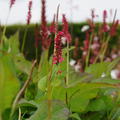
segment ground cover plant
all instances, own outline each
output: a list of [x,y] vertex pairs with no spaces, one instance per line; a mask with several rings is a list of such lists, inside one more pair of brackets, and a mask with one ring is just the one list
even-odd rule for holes
[[[81,30],[85,35],[82,45],[77,35],[73,43],[73,38],[70,32],[69,28],[69,24],[65,14],[63,14],[62,19],[62,26],[60,29],[58,23],[59,18],[59,14],[60,4],[56,7],[57,9],[53,17],[53,21],[50,26],[47,26],[45,7],[46,2],[45,0],[41,0],[42,5],[41,24],[36,25],[35,32],[35,53],[36,55],[34,59],[30,61],[25,58],[25,50],[26,38],[28,31],[27,26],[26,28],[22,42],[22,46],[20,46],[19,39],[19,31],[9,37],[5,35],[7,28],[6,24],[0,34],[0,120],[120,120],[120,64],[119,66],[120,58],[119,39],[115,42],[119,42],[114,46],[110,47],[111,38],[113,40],[119,35],[117,31],[119,23],[119,20],[116,20],[116,15],[117,11],[114,12],[113,20],[111,24],[108,23],[107,20],[108,15],[106,10],[103,11],[103,23],[99,24],[95,23],[94,20],[96,17],[95,11],[92,9],[91,15],[91,19],[89,19],[87,25],[83,26]],[[35,2],[30,0],[28,4],[28,8],[27,25],[29,27],[31,18],[32,2]],[[11,0],[10,4],[9,13],[15,3],[15,0]],[[38,56],[38,52],[40,48],[41,54],[40,59]],[[41,48],[38,46],[41,45]]]

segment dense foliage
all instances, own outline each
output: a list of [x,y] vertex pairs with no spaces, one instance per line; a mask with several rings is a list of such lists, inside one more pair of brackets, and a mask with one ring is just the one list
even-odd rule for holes
[[[19,25],[15,25],[14,27],[8,26],[1,27],[0,34],[0,120],[120,120],[120,52],[119,41],[120,43],[119,34],[119,20],[116,20],[114,15],[113,23],[109,24],[107,22],[107,12],[105,9],[103,12],[103,22],[99,24],[94,22],[95,15],[92,9],[92,19],[88,20],[88,22],[83,24],[70,24],[69,28],[68,22],[64,14],[62,17],[62,23],[59,27],[58,23],[59,7],[57,7],[57,12],[51,25],[47,27],[47,23],[45,13],[45,0],[41,0],[42,6],[41,25],[30,25],[31,15],[32,1],[29,1],[28,8],[27,25],[23,26]],[[15,0],[11,0],[9,10],[11,11],[13,5],[15,4]],[[116,10],[115,13],[116,16]]]

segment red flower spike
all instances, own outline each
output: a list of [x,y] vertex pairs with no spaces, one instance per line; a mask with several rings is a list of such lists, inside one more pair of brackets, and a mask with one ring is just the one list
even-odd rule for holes
[[110,30],[110,34],[111,36],[115,36],[116,35],[116,31],[119,24],[119,20],[118,20],[114,23],[113,24]]
[[28,10],[27,23],[28,26],[30,24],[31,16],[32,18],[31,11],[32,5],[32,1],[29,1]]
[[90,38],[88,31],[86,34],[86,40],[84,42],[84,50],[88,50],[89,48],[89,36]]
[[42,49],[44,50],[49,48],[51,43],[51,39],[49,39],[49,32],[47,27],[46,14],[46,1],[45,0],[41,0],[42,4],[42,8],[41,12],[42,10],[41,19],[41,33],[40,31],[42,45]]
[[53,57],[53,64],[57,64],[62,62],[64,59],[62,57],[62,44],[61,39],[64,35],[65,34],[61,31],[57,33],[54,44],[55,50]]
[[107,11],[105,9],[103,12],[103,22],[106,22],[107,15]]
[[15,3],[16,0],[10,0],[10,8],[12,8],[12,7]]
[[103,12],[103,27],[102,28],[103,32],[108,32],[108,26],[106,21],[107,17],[107,11],[105,9]]
[[63,30],[62,30],[64,33],[64,37],[66,38],[67,42],[71,42],[71,36],[69,32],[68,22],[67,21],[65,15],[63,15],[62,24],[63,22]]

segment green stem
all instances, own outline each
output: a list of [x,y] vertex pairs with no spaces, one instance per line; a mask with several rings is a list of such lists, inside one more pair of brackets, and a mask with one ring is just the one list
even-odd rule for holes
[[101,62],[103,62],[105,54],[107,50],[109,41],[110,41],[110,37],[109,35],[106,41],[105,48],[104,48],[102,53]]
[[94,64],[96,63],[100,56],[104,46],[105,38],[105,33],[103,33],[103,39],[100,41],[102,41],[101,48],[98,54],[95,59]]
[[66,82],[66,86],[68,86],[69,82],[69,42],[67,42],[67,69]]
[[21,51],[23,54],[24,50],[26,39],[28,29],[26,27],[24,35],[23,40]]
[[113,120],[112,117],[113,114],[115,114],[115,110],[120,106],[118,105],[120,100],[120,92],[119,90],[116,98],[114,101],[115,105],[114,103],[114,107],[111,111],[107,117],[108,117],[108,120]]
[[38,58],[38,47],[36,47],[36,61]]
[[50,73],[48,77],[47,85],[47,89],[48,93],[47,91],[48,101],[48,120],[51,120],[52,116],[52,89],[51,82],[52,74],[53,66],[53,62],[50,70]]
[[0,111],[0,120],[2,120],[2,115]]
[[4,42],[4,37],[6,32],[8,19],[9,19],[11,9],[9,9],[9,10],[6,21],[3,31],[2,36],[1,43],[2,49],[3,47],[3,42],[4,44],[3,40]]
[[92,43],[92,35],[91,33],[90,39],[89,48],[88,49],[88,53],[86,59],[86,67],[84,68],[88,67],[90,55],[90,50],[91,52],[90,47]]

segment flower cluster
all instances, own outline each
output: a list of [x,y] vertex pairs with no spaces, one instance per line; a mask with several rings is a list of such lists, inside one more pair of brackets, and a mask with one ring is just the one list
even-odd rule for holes
[[32,17],[31,12],[32,5],[32,1],[29,1],[28,10],[27,21],[27,25],[31,24],[30,23],[31,17]]
[[103,12],[103,22],[102,31],[104,32],[108,32],[109,28],[109,27],[106,20],[107,18],[107,11],[105,9]]
[[116,31],[119,23],[119,20],[116,20],[111,27],[110,32],[110,33],[111,36],[115,36],[116,35]]
[[59,31],[56,36],[55,38],[54,45],[54,49],[55,49],[53,57],[53,64],[57,64],[62,62],[63,61],[62,54],[62,42],[61,38],[64,36],[64,32],[60,31]]
[[44,0],[40,1],[42,2],[42,8],[41,21],[41,29],[40,33],[41,39],[40,39],[42,43],[42,49],[44,50],[49,48],[51,43],[51,39],[49,37],[49,33],[47,25],[46,16],[46,1]]
[[83,60],[85,60],[88,53],[89,45],[90,36],[88,30],[86,33],[86,39],[85,39],[83,44],[84,44],[83,48],[82,49],[83,53],[82,56]]

